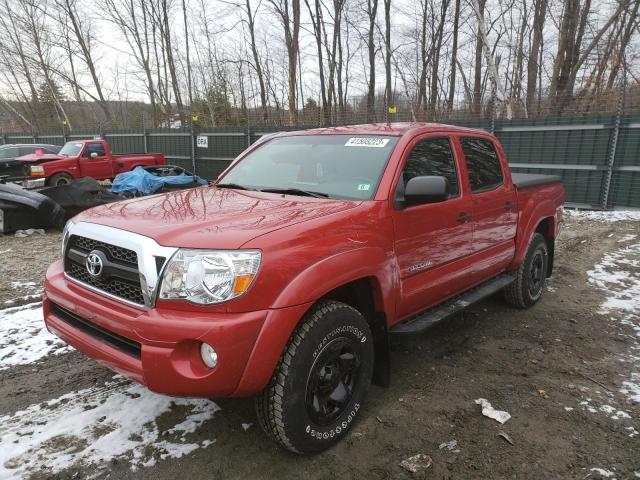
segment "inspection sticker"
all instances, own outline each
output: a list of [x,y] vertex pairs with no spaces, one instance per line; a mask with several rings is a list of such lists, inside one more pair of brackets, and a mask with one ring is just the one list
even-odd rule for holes
[[371,184],[359,184],[358,186],[358,190],[361,191],[369,191],[371,187]]
[[381,148],[386,146],[390,139],[381,138],[377,137],[353,137],[348,139],[348,140],[345,144],[346,147],[364,147]]

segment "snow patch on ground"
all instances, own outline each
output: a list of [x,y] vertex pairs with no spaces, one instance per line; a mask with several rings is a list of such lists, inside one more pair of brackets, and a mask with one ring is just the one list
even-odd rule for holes
[[32,363],[52,354],[59,354],[71,351],[71,347],[67,347],[62,341],[47,331],[44,322],[41,303],[33,303],[22,306],[4,309],[0,310],[0,371],[15,365],[22,365]]
[[620,243],[623,243],[628,242],[633,240],[638,236],[633,234],[632,234],[629,234],[625,235],[617,241]]
[[615,473],[612,471],[600,468],[591,468],[590,471],[604,478],[609,478],[614,477]]
[[593,211],[570,209],[565,208],[564,215],[568,217],[603,222],[607,223],[611,222],[628,221],[640,221],[640,210],[624,210],[602,211]]
[[[621,333],[625,338],[630,338],[629,350],[618,359],[624,364],[625,379],[618,391],[625,396],[627,402],[640,404],[640,243],[628,243],[635,239],[629,236],[621,241],[622,245],[615,251],[605,255],[601,261],[588,273],[589,283],[606,293],[606,298],[600,308],[600,313],[608,315],[610,319],[620,325],[631,329],[631,334]],[[596,405],[591,398],[587,398],[578,403],[587,412],[604,414],[615,420],[630,420],[631,416],[621,408],[615,407],[609,404]],[[626,429],[630,432],[629,437],[637,435],[636,428],[627,425]],[[615,400],[614,395],[610,395],[609,400],[612,404]]]
[[12,281],[11,284],[12,289],[28,288],[31,289],[36,288],[36,283],[31,281],[26,282],[16,281]]
[[[214,416],[220,408],[211,400],[174,398],[152,393],[144,387],[117,376],[113,380],[103,385],[69,393],[41,404],[34,404],[24,410],[0,417],[0,479],[16,479],[28,477],[36,473],[49,477],[70,468],[88,468],[95,473],[108,469],[110,460],[124,459],[130,463],[132,468],[150,466],[165,458],[177,458],[213,444],[212,440],[190,441],[188,436]],[[164,430],[160,431],[159,418],[171,414],[163,419]],[[177,420],[167,427],[170,418]]]

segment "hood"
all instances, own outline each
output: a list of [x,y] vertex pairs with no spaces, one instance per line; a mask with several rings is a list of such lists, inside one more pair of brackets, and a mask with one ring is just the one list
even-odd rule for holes
[[54,154],[29,154],[21,157],[17,157],[16,160],[26,163],[40,163],[47,162],[62,159],[66,157],[60,155]]
[[238,248],[248,241],[266,233],[291,225],[356,207],[362,202],[355,201],[323,199],[247,191],[202,187],[108,204],[88,210],[75,217],[74,222],[84,221],[126,230],[152,238],[161,245],[188,248],[212,248],[229,249]]

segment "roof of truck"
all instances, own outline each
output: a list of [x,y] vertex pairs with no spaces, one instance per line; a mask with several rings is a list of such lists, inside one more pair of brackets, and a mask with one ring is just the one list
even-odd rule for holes
[[481,130],[445,124],[421,122],[397,122],[393,123],[376,123],[355,125],[332,127],[320,128],[290,132],[282,132],[281,135],[293,134],[300,135],[323,134],[369,134],[380,135],[401,136],[410,132],[418,130],[425,132],[432,131],[441,131],[443,130],[464,133],[472,133],[485,132]]

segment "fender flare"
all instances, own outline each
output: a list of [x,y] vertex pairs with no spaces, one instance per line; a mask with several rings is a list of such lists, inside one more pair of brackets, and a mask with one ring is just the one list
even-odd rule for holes
[[525,209],[519,218],[528,218],[528,223],[522,227],[521,233],[516,236],[516,254],[508,270],[517,268],[523,262],[530,244],[533,236],[541,223],[546,219],[550,218],[552,222],[550,230],[547,234],[550,238],[555,238],[555,227],[557,222],[556,215],[556,208],[551,200],[545,200],[537,204],[530,210]]
[[359,249],[346,251],[323,259],[311,265],[292,279],[274,302],[261,328],[238,385],[232,396],[243,396],[252,395],[260,391],[267,385],[291,335],[306,312],[318,299],[340,286],[365,277],[376,277],[380,286],[383,305],[376,305],[376,309],[393,309],[393,267],[382,247],[364,247]]
[[384,310],[389,316],[393,307],[393,267],[384,250],[379,247],[363,247],[333,255],[322,259],[306,268],[290,281],[270,307],[276,309],[315,301],[334,289],[353,281],[367,277],[372,277],[376,278],[380,287],[380,295],[382,305],[375,305],[380,309]]
[[52,176],[63,173],[68,175],[74,179],[75,179],[79,178],[73,172],[66,168],[55,168],[50,171],[48,171],[45,166],[45,177],[48,181]]

